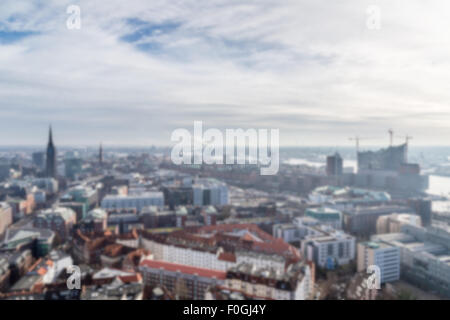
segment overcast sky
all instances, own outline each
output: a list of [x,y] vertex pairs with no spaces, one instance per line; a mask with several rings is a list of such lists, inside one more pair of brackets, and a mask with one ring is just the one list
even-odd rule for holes
[[[193,129],[194,120],[202,120],[205,128],[275,128],[280,130],[281,145],[297,146],[326,145],[354,145],[348,138],[357,134],[371,139],[370,145],[388,143],[388,128],[394,128],[397,143],[403,142],[406,134],[413,135],[412,145],[450,145],[450,0],[394,0],[326,0],[182,0],[35,1],[1,0],[0,8],[0,145],[45,145],[49,123],[53,125],[55,143],[61,145],[97,145],[101,140],[106,145],[171,145],[170,134],[176,128]],[[81,8],[81,30],[68,30],[66,7],[73,3]],[[381,14],[379,31],[367,27],[369,4],[378,6]]]

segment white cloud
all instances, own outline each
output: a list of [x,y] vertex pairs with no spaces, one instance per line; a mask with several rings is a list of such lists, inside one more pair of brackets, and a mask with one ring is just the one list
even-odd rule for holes
[[[53,122],[56,141],[61,144],[97,144],[99,140],[117,144],[170,144],[170,132],[180,126],[191,128],[194,120],[202,120],[206,126],[224,128],[242,127],[279,128],[282,145],[323,145],[350,144],[347,137],[356,134],[381,137],[380,143],[387,141],[387,129],[392,127],[400,134],[413,134],[417,144],[446,144],[450,133],[448,128],[450,92],[448,88],[450,47],[446,34],[450,24],[448,17],[450,5],[447,1],[394,0],[362,1],[274,1],[268,0],[250,1],[174,0],[142,1],[49,1],[6,1],[0,3],[0,31],[29,31],[37,33],[12,43],[0,44],[0,115],[4,121],[0,144],[37,144],[45,142],[47,123]],[[82,30],[67,30],[65,8],[72,3],[81,5]],[[369,31],[366,26],[366,8],[371,3],[381,8],[381,30]],[[131,43],[120,40],[140,28],[126,19],[137,19],[148,24],[142,37]],[[152,42],[149,50],[138,47]],[[165,30],[164,25],[173,25]]]

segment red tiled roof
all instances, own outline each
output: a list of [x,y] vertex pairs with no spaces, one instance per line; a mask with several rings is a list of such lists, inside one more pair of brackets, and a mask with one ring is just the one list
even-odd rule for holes
[[236,258],[235,254],[234,254],[230,252],[221,252],[218,258],[220,260],[231,262],[236,262]]
[[140,282],[142,280],[142,276],[138,273],[137,273],[133,275],[119,276],[117,277],[124,283],[129,283]]
[[[252,242],[253,249],[259,249],[266,252],[275,253],[283,255],[291,255],[295,257],[299,257],[299,253],[297,249],[287,243],[282,239],[274,237],[262,230],[256,225],[252,224],[224,224],[220,225],[206,226],[199,228],[198,232],[230,232],[236,230],[247,230],[250,232],[241,237],[242,240],[248,241]],[[251,234],[252,233],[256,234],[259,238],[263,240],[264,242],[255,241],[255,240]]]
[[193,275],[197,275],[200,277],[210,278],[225,279],[226,275],[226,272],[219,271],[208,269],[200,268],[184,265],[171,263],[169,262],[153,260],[145,260],[141,262],[140,266],[142,266],[154,269],[163,269],[167,271],[178,272]]
[[197,230],[201,233],[202,232],[231,232],[235,230],[248,230],[254,233],[260,238],[263,240],[268,241],[275,239],[269,234],[260,229],[257,225],[253,224],[222,224],[220,225],[203,226]]

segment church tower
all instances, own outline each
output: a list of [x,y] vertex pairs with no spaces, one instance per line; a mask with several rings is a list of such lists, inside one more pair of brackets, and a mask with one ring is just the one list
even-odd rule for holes
[[52,133],[52,129],[50,125],[49,130],[49,137],[46,154],[46,176],[56,178],[56,151],[55,147],[53,143]]

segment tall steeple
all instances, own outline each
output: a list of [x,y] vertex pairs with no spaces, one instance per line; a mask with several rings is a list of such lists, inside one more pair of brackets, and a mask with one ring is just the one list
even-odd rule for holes
[[51,124],[49,127],[49,135],[46,154],[46,176],[49,177],[56,177],[56,149],[53,143],[52,130]]
[[52,133],[52,128],[50,124],[49,129],[49,139],[48,144],[53,144]]

